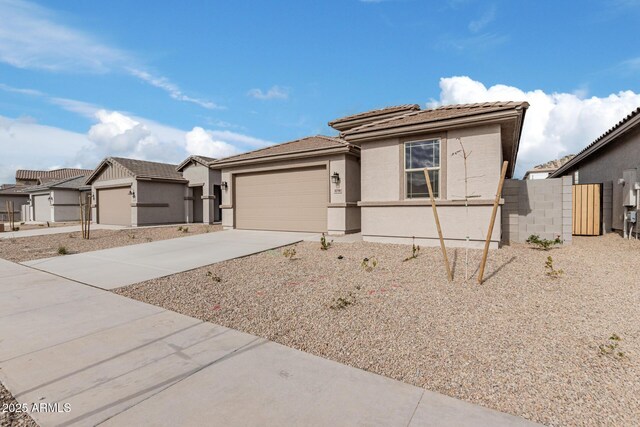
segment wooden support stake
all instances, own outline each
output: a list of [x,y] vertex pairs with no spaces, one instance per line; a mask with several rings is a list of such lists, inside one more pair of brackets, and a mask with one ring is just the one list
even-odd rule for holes
[[494,202],[492,213],[486,239],[478,276],[478,283],[481,284],[483,283],[483,279],[484,271],[486,264],[490,242],[493,231],[494,225],[501,196],[501,194],[506,174],[508,166],[508,161],[504,161],[502,167],[501,174],[496,195]]
[[430,179],[429,174],[427,169],[425,167],[424,172],[426,181],[429,193],[438,234],[439,236],[440,244],[444,259],[445,266],[447,271],[448,280],[452,282],[453,278],[447,254],[445,245],[437,212],[436,204]]

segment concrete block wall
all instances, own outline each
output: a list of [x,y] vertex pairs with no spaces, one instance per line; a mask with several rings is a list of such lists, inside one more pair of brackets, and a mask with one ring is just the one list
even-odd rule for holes
[[542,238],[553,239],[558,236],[567,244],[571,244],[572,236],[572,181],[570,177],[538,180],[505,180],[502,196],[505,202],[502,208],[502,243],[517,242],[525,242],[530,235],[537,234]]

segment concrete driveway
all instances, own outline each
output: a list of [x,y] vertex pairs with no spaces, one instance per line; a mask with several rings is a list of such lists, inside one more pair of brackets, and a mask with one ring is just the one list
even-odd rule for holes
[[50,273],[104,289],[112,289],[189,270],[214,263],[245,256],[299,242],[313,235],[309,233],[299,233],[235,230],[224,231],[103,250],[72,255],[29,261],[22,264]]
[[272,426],[293,425],[326,426],[534,426],[526,420],[461,401],[280,345],[264,339],[193,318],[0,259],[0,380],[19,402],[29,406],[49,404],[49,411],[29,412],[40,426],[148,425],[159,426]]

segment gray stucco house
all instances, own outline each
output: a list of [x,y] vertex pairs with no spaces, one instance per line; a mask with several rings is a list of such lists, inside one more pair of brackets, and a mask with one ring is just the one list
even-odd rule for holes
[[[602,188],[602,227],[605,232],[614,230],[626,232],[629,228],[627,219],[630,213],[637,215],[640,205],[640,107],[632,112],[581,151],[571,160],[551,174],[552,178],[564,176],[571,176],[574,184],[600,184]],[[637,233],[637,222],[633,229]]]
[[76,221],[80,220],[80,194],[90,189],[84,185],[86,177],[82,175],[74,177],[62,179],[49,182],[39,185],[29,187],[23,191],[29,194],[29,220],[40,222],[55,222]]

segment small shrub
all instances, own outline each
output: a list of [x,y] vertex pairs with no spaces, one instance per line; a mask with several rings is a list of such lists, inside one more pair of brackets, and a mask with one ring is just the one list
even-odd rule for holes
[[184,233],[188,233],[189,231],[189,227],[182,227],[181,231]]
[[134,240],[136,237],[137,236],[133,233],[127,233],[127,237],[128,235],[129,239]]
[[60,255],[67,255],[69,253],[67,248],[64,246],[59,246],[57,252]]
[[290,247],[292,248],[287,248],[283,251],[283,255],[284,257],[290,259],[288,260],[293,260],[295,257],[297,252],[296,251],[295,247]]
[[329,242],[326,238],[325,234],[323,232],[320,240],[321,246],[321,250],[325,250],[325,251],[329,249],[333,242],[333,240]]
[[415,245],[415,238],[413,239],[412,250],[412,254],[411,256],[404,259],[403,262],[410,261],[408,260],[416,259],[418,256],[420,251],[420,247],[419,245]]
[[606,356],[611,357],[615,359],[621,359],[625,357],[625,353],[619,350],[619,344],[622,340],[617,334],[613,333],[609,338],[606,344],[599,344],[599,350],[600,356]]
[[364,258],[361,264],[361,266],[366,270],[364,271],[370,272],[374,270],[377,267],[378,263],[377,259],[374,257],[370,258]]
[[183,231],[183,227],[182,226],[178,226],[177,229],[177,231]]
[[12,231],[19,231],[20,229],[20,227],[16,227],[18,226],[14,227],[13,226]]
[[539,249],[547,251],[551,249],[554,245],[558,245],[563,243],[563,242],[558,235],[554,240],[544,239],[540,239],[539,235],[535,234],[531,234],[526,241],[527,243],[535,245]]
[[330,306],[331,309],[336,310],[340,310],[345,309],[356,302],[355,296],[350,292],[346,297],[341,297],[335,298]]
[[564,274],[564,271],[560,269],[556,270],[553,264],[553,260],[551,256],[548,256],[546,261],[545,262],[546,275],[553,278],[558,278]]
[[345,259],[344,258],[344,256],[340,255],[336,258],[339,260]]
[[221,277],[218,276],[214,274],[210,271],[207,271],[206,276],[211,280],[214,282],[218,283],[222,281]]

